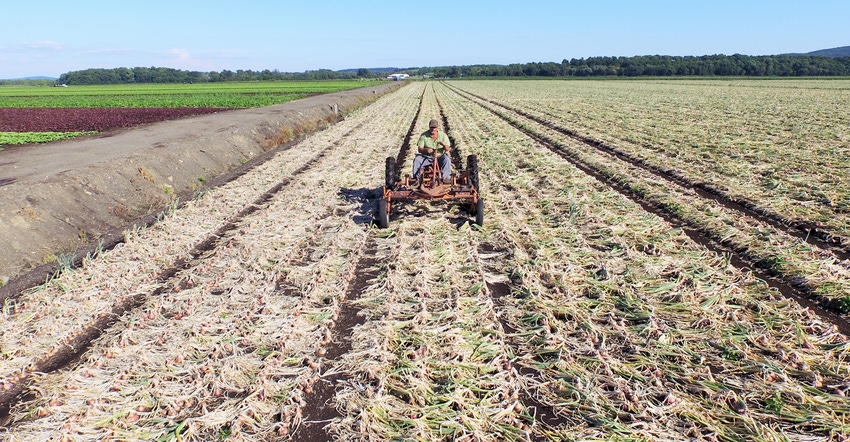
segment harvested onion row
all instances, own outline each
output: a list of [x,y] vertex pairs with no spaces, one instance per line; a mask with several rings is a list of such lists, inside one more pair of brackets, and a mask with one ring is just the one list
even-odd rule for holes
[[[701,250],[681,234],[576,171],[564,162],[521,135],[510,136],[512,129],[475,105],[448,93],[443,101],[461,121],[477,122],[478,128],[454,135],[471,144],[481,144],[483,182],[489,183],[489,206],[494,212],[489,227],[498,244],[511,250],[505,269],[518,279],[511,300],[515,306],[505,312],[528,354],[524,362],[545,374],[539,379],[529,379],[528,384],[574,421],[567,433],[578,439],[602,437],[615,431],[656,439],[716,436],[771,440],[812,430],[798,421],[817,421],[824,439],[848,433],[840,418],[848,411],[842,395],[848,385],[847,340],[831,325],[818,320],[810,311],[779,297],[754,278]],[[830,404],[818,411],[795,407],[791,397]],[[566,428],[547,433],[565,435]],[[781,379],[780,390],[772,384]]]

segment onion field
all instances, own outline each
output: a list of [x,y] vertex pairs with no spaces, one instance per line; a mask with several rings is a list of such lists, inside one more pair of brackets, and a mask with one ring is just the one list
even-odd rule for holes
[[[0,300],[0,441],[109,440],[579,441],[585,440],[850,441],[850,279],[847,172],[850,83],[844,80],[458,81],[411,83],[286,149],[232,181],[167,210],[152,227],[125,232],[125,241],[61,272],[45,284]],[[403,174],[410,173],[417,138],[432,118],[440,120],[457,150],[456,171],[467,155],[477,155],[485,214],[483,227],[474,226],[467,208],[444,202],[394,205],[389,229],[377,229],[373,217],[385,178],[385,157],[397,157]]]

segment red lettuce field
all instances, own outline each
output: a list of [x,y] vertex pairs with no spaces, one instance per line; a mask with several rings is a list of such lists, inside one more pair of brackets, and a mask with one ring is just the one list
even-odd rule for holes
[[213,113],[224,110],[227,108],[0,108],[0,132],[62,132],[105,131],[178,118],[193,115]]

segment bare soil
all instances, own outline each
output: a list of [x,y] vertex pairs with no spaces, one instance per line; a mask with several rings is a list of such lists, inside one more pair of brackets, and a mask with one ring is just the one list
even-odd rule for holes
[[124,230],[149,223],[163,210],[176,202],[192,198],[193,194],[261,161],[289,143],[343,117],[346,112],[366,104],[400,86],[394,82],[348,91],[320,95],[269,107],[228,111],[155,123],[47,144],[11,146],[0,152],[0,251],[0,291],[8,292],[31,286],[63,265],[80,260],[87,254],[121,240]]

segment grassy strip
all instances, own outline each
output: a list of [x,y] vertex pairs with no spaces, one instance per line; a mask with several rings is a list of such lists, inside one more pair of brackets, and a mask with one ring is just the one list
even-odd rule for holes
[[43,143],[73,138],[78,136],[92,134],[97,132],[86,131],[81,132],[0,132],[0,146],[5,145],[17,145],[33,143]]

